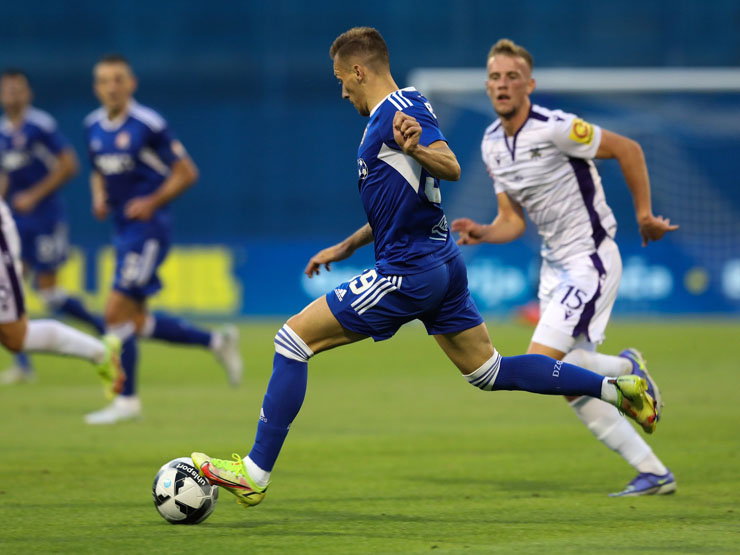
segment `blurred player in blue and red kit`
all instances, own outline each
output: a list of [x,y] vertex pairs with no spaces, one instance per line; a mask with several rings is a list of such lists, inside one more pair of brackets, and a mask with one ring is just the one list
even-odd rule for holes
[[136,102],[133,96],[138,84],[128,60],[119,55],[110,55],[102,58],[94,67],[94,91],[102,105],[85,118],[86,140],[90,162],[93,211],[97,218],[104,219],[111,215],[113,220],[116,263],[114,282],[105,310],[106,330],[123,340],[122,364],[127,377],[124,390],[110,405],[85,417],[88,424],[108,424],[141,417],[141,405],[137,394],[137,337],[154,338],[174,343],[196,345],[210,349],[223,365],[232,384],[236,385],[240,382],[243,369],[236,327],[230,326],[216,332],[201,329],[183,320],[164,313],[151,314],[147,308],[146,300],[163,287],[156,272],[169,251],[172,221],[169,203],[197,180],[198,171],[182,144],[175,138],[164,119],[155,111]]

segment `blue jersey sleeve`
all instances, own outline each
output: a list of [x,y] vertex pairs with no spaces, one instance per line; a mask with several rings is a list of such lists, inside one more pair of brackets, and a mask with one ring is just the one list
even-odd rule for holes
[[421,136],[418,143],[423,146],[428,146],[437,141],[447,141],[439,128],[436,116],[431,112],[431,108],[424,105],[415,104],[410,107],[403,110],[403,112],[415,118],[420,124],[422,131]]
[[168,126],[164,126],[161,130],[152,132],[149,142],[150,145],[164,163],[170,166],[179,159],[184,158],[186,154],[183,146],[174,136],[171,132]]
[[60,133],[55,126],[51,131],[42,130],[39,136],[41,143],[51,152],[56,155],[68,148],[71,148],[68,140]]

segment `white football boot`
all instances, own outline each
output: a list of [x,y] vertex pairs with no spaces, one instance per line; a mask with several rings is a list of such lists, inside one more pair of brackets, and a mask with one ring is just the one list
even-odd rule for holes
[[212,349],[212,351],[219,362],[223,366],[230,384],[235,387],[241,383],[243,374],[243,362],[239,346],[239,332],[237,326],[229,325],[222,328],[214,333],[219,334],[221,338]]
[[141,403],[138,397],[134,396],[127,397],[119,395],[114,399],[112,403],[100,410],[85,415],[85,422],[90,425],[107,425],[115,423],[140,419],[142,415]]
[[30,383],[35,381],[36,375],[33,369],[25,369],[22,367],[14,365],[0,373],[0,385],[11,385],[25,383]]

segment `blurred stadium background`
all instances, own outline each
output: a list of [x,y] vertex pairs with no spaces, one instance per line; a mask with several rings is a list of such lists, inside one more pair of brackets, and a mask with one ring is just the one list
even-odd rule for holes
[[[670,85],[663,74],[611,74],[629,90],[616,91],[605,85],[585,94],[543,85],[534,101],[565,109],[642,142],[651,172],[655,211],[681,224],[681,230],[648,249],[641,249],[629,195],[616,162],[600,163],[608,199],[620,223],[618,238],[626,265],[617,314],[740,314],[740,182],[736,168],[740,142],[740,5],[737,1],[633,0],[609,4],[584,0],[511,2],[378,1],[362,5],[333,0],[318,4],[299,1],[257,2],[201,1],[104,3],[82,0],[70,3],[35,2],[3,3],[1,65],[24,68],[30,75],[38,107],[52,112],[84,161],[81,120],[97,105],[91,91],[91,67],[101,54],[118,51],[129,57],[140,80],[138,100],[161,111],[201,169],[201,181],[175,203],[177,247],[164,269],[165,289],[155,302],[171,310],[212,317],[288,314],[373,261],[371,248],[310,283],[301,275],[312,252],[340,239],[363,223],[364,216],[356,188],[356,147],[365,123],[340,96],[327,51],[334,37],[352,25],[379,27],[389,44],[393,72],[403,86],[419,78],[463,167],[463,182],[442,187],[448,217],[493,218],[496,203],[479,155],[480,136],[494,116],[483,89],[483,66],[489,46],[503,35],[523,44],[535,55],[535,72],[555,69],[578,91],[594,74],[568,73],[568,69],[662,68],[675,70],[680,85]],[[472,291],[484,312],[503,314],[532,297],[538,241],[532,232],[514,245],[468,250]],[[85,292],[99,308],[106,294],[112,269],[108,224],[96,222],[90,212],[86,170],[65,188],[75,253],[62,275],[67,289]],[[469,68],[465,84],[448,91],[444,74],[419,71],[431,68]],[[722,69],[715,73],[689,73],[684,68]],[[645,91],[646,82],[659,83],[655,90]],[[30,308],[42,306],[32,298]]]

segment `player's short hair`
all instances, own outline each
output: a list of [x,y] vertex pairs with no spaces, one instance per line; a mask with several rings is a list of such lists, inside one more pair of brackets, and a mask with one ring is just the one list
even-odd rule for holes
[[383,38],[377,29],[369,27],[354,27],[343,33],[336,38],[330,48],[330,58],[335,59],[338,57],[345,59],[354,56],[360,56],[372,69],[382,69],[389,70],[390,66],[388,48]]
[[30,84],[30,80],[27,73],[25,71],[18,68],[5,68],[0,74],[0,78],[10,77],[11,78],[16,78],[21,77],[25,79]]
[[496,55],[501,54],[516,57],[521,57],[527,64],[531,72],[533,68],[533,56],[523,47],[506,38],[501,38],[491,48],[488,54],[487,60]]
[[96,65],[103,64],[121,64],[126,66],[133,75],[133,70],[131,65],[128,59],[124,55],[116,53],[110,53],[102,56],[98,61]]

